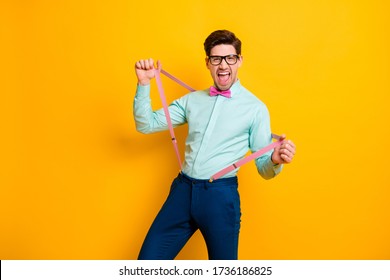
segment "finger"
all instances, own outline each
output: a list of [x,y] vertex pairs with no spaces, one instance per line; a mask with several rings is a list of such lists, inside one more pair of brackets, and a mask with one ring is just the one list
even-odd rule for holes
[[153,60],[149,59],[145,59],[147,60],[142,60],[143,68],[143,70],[148,70],[152,69],[153,65]]
[[148,67],[149,70],[154,69],[154,61],[151,57],[148,61],[149,65],[149,69]]
[[145,70],[149,70],[150,68],[150,66],[149,59],[144,61],[144,65],[143,69]]
[[136,62],[136,68],[142,70],[146,69],[145,68],[145,64],[144,60],[140,60]]
[[294,153],[291,151],[287,149],[281,149],[280,152],[281,156],[283,155],[287,155],[288,157],[292,159],[294,157]]
[[137,69],[142,69],[142,60],[138,60],[140,61],[137,61],[135,65]]
[[287,150],[294,155],[295,155],[295,147],[291,145],[291,144],[287,142],[284,146],[281,146],[281,149],[283,149]]
[[162,65],[160,61],[161,60],[157,60],[157,68],[160,72],[162,68]]
[[141,60],[142,68],[144,70],[148,70],[148,60]]
[[295,144],[290,140],[288,140],[286,144],[287,146],[288,144],[288,146],[292,151],[293,149],[295,153],[296,148]]
[[281,134],[279,140],[277,140],[283,143],[280,145],[285,145],[287,143],[286,136],[285,134]]
[[295,144],[292,142],[294,141],[288,140],[288,144],[295,148]]
[[292,158],[291,158],[287,155],[286,154],[282,154],[281,157],[285,163],[290,163],[292,160]]
[[286,162],[288,163],[291,162],[294,157],[294,154],[288,150],[287,149],[283,149],[281,150],[280,151],[280,158],[281,158]]
[[280,135],[280,140],[282,141],[281,148],[286,148],[288,144],[290,146],[292,150],[295,150],[296,148],[295,144],[290,140],[288,140],[287,141],[286,136],[284,133],[281,137]]

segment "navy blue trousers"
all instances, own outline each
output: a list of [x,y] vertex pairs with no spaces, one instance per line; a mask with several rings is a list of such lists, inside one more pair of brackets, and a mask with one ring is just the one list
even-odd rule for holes
[[196,230],[200,230],[205,240],[207,247],[209,259],[214,260],[237,259],[238,253],[238,242],[241,216],[237,177],[225,178],[216,180],[211,183],[206,180],[197,180],[180,173],[173,181],[169,194],[166,200],[151,226],[145,239],[138,257],[139,260],[169,260],[174,259]]

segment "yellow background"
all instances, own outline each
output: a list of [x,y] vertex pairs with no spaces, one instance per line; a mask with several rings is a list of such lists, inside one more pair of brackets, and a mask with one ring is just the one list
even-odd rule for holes
[[[243,215],[239,251],[239,259],[390,259],[390,191],[389,162],[390,114],[389,3],[383,0],[275,1],[252,0],[148,1],[64,1],[1,1],[0,7],[1,39],[1,96],[0,259],[135,259],[149,226],[166,197],[171,181],[178,171],[168,132],[144,136],[136,132],[132,114],[132,100],[137,86],[133,67],[136,60],[151,57],[160,59],[165,69],[198,89],[209,87],[212,81],[204,64],[203,40],[215,29],[231,29],[243,42],[244,63],[239,73],[242,83],[267,104],[271,115],[272,131],[285,134],[297,144],[296,160],[272,181],[265,181],[257,173],[253,163],[243,167],[239,173]],[[177,259],[207,259],[207,253],[202,237],[198,232],[180,253]],[[184,94],[186,90],[163,77],[168,102]],[[176,131],[182,152],[186,131],[184,126]],[[154,83],[152,89],[153,107],[161,107]]]

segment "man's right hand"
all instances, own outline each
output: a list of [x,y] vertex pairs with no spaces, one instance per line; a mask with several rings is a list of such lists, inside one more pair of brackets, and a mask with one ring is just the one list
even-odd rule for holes
[[[155,77],[155,71],[154,62],[152,58],[150,58],[146,60],[140,60],[135,63],[135,69],[138,80],[138,84],[141,85],[147,85],[149,84],[151,79]],[[161,70],[161,65],[160,61],[157,61],[157,69]]]

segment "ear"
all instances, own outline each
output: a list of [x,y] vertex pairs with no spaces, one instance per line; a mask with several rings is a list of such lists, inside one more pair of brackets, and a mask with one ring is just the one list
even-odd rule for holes
[[241,55],[240,56],[238,62],[238,67],[242,67],[241,66],[243,62],[244,57]]
[[206,56],[205,61],[207,69],[210,69],[209,62],[208,64],[209,61],[207,57]]

